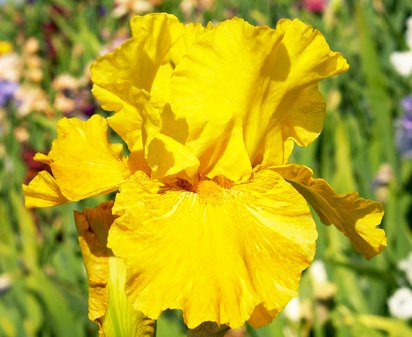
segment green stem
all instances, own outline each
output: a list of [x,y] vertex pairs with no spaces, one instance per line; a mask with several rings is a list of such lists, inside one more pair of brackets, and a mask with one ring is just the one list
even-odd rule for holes
[[194,329],[189,329],[188,332],[187,337],[223,337],[229,329],[229,327],[225,325],[220,326],[213,322],[203,322],[203,323]]

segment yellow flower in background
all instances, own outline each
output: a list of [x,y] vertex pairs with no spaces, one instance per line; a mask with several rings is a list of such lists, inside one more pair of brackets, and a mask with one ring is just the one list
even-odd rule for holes
[[0,40],[0,56],[4,54],[10,53],[13,49],[13,48],[12,44],[7,41],[4,41]]
[[[338,195],[324,180],[313,178],[310,168],[287,163],[294,145],[306,146],[315,140],[323,126],[325,106],[317,85],[320,80],[348,70],[347,62],[340,53],[332,52],[321,34],[298,20],[280,20],[275,29],[253,26],[237,17],[215,25],[181,24],[176,17],[164,13],[133,17],[131,24],[132,37],[115,50],[97,59],[92,66],[93,92],[104,109],[116,112],[108,118],[94,116],[87,121],[63,118],[58,124],[58,135],[48,155],[36,154],[35,159],[49,165],[53,174],[41,171],[25,189],[27,207],[47,207],[119,190],[112,209],[113,221],[108,232],[107,247],[126,264],[125,289],[134,309],[155,320],[165,309],[181,309],[186,324],[192,329],[206,320],[239,328],[246,320],[256,327],[269,323],[296,294],[302,271],[308,267],[314,256],[317,233],[308,202],[326,225],[333,224],[351,240],[355,248],[369,259],[383,250],[386,245],[384,230],[377,228],[383,215],[381,203],[359,198],[357,193]],[[124,157],[122,144],[111,144],[107,138],[108,126],[118,133],[127,145],[130,155]],[[86,265],[92,257],[85,255]]]

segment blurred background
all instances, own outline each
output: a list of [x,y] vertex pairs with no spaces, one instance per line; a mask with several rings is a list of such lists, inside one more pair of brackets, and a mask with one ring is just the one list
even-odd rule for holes
[[[35,152],[47,152],[55,135],[57,120],[64,116],[86,119],[93,114],[105,114],[90,93],[89,63],[96,57],[113,49],[129,36],[129,20],[132,15],[156,11],[163,11],[175,14],[183,21],[220,21],[237,15],[255,24],[273,26],[281,17],[298,18],[322,31],[333,50],[341,51],[351,65],[350,72],[320,83],[327,103],[327,112],[324,130],[318,140],[307,148],[294,150],[293,161],[314,167],[316,175],[328,180],[338,192],[358,191],[364,197],[384,201],[386,213],[383,224],[388,237],[388,249],[371,261],[367,261],[353,250],[348,240],[334,229],[318,223],[319,236],[315,261],[303,275],[299,295],[271,325],[257,330],[248,326],[229,333],[233,337],[356,336],[365,337],[396,336],[403,337],[412,336],[412,21],[412,2],[398,0],[191,0],[173,1],[167,0],[35,1],[14,1],[0,0],[0,336],[83,337],[97,335],[96,327],[87,318],[87,283],[73,218],[73,211],[95,206],[106,197],[101,197],[48,209],[26,210],[23,203],[21,184],[30,181],[44,166],[31,160]],[[171,311],[163,314],[158,323],[158,337],[183,337],[186,331],[178,312]]]

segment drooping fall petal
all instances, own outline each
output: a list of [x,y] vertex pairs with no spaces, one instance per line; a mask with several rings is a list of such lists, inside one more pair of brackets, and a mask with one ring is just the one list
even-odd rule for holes
[[351,240],[356,250],[363,254],[368,259],[380,253],[386,246],[387,241],[384,230],[377,227],[381,222],[384,213],[382,203],[360,198],[358,193],[337,194],[325,180],[312,178],[313,173],[309,168],[299,165],[288,165],[282,167],[272,168],[277,172],[281,174],[287,181],[291,182],[296,189],[302,194],[315,210],[324,224],[328,225],[332,224],[335,226]]
[[96,321],[102,319],[106,313],[108,302],[108,289],[107,285],[109,276],[109,257],[113,255],[110,249],[106,247],[108,231],[114,220],[111,210],[114,202],[108,202],[100,205],[96,208],[85,209],[82,213],[74,212],[74,215],[77,229],[79,242],[88,276],[89,294],[88,300],[89,320]]
[[109,235],[109,246],[115,254],[125,260],[127,267],[127,292],[136,309],[155,319],[166,308],[182,309],[186,324],[192,329],[206,320],[238,327],[248,320],[256,307],[260,306],[267,312],[265,323],[269,322],[295,294],[302,270],[306,268],[313,257],[317,233],[306,201],[286,182],[277,173],[265,170],[255,173],[249,182],[225,188],[210,180],[202,181],[195,192],[179,189],[171,189],[159,182],[151,179],[141,172],[137,172],[123,185],[114,205],[113,212],[119,217],[112,226]]
[[129,168],[126,159],[119,157],[118,148],[113,147],[108,141],[106,120],[98,115],[95,115],[85,122],[75,118],[64,118],[59,121],[57,126],[58,130],[58,137],[53,141],[52,148],[47,157],[50,166],[54,177],[63,195],[70,200],[78,200],[92,196],[107,193],[116,190],[126,179],[130,174]]
[[36,207],[51,207],[59,205],[64,203],[69,200],[61,193],[60,188],[56,182],[54,178],[49,172],[45,171],[40,171],[37,175],[28,185],[23,185],[23,189],[25,196],[25,206],[29,208]]
[[154,322],[146,317],[140,312],[134,310],[126,297],[124,285],[125,285],[125,265],[123,261],[113,255],[110,249],[106,247],[108,231],[115,218],[112,214],[112,210],[113,202],[110,201],[102,204],[95,208],[86,209],[82,213],[74,212],[80,246],[83,256],[88,276],[89,292],[88,306],[89,308],[89,319],[96,322],[99,327],[99,335],[102,337],[120,337],[124,336],[137,337],[151,337],[154,333]]

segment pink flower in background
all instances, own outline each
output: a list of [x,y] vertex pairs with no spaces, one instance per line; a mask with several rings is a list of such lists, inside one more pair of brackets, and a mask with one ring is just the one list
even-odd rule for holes
[[327,4],[327,0],[303,0],[302,3],[304,8],[309,11],[317,13],[322,13],[325,9]]

